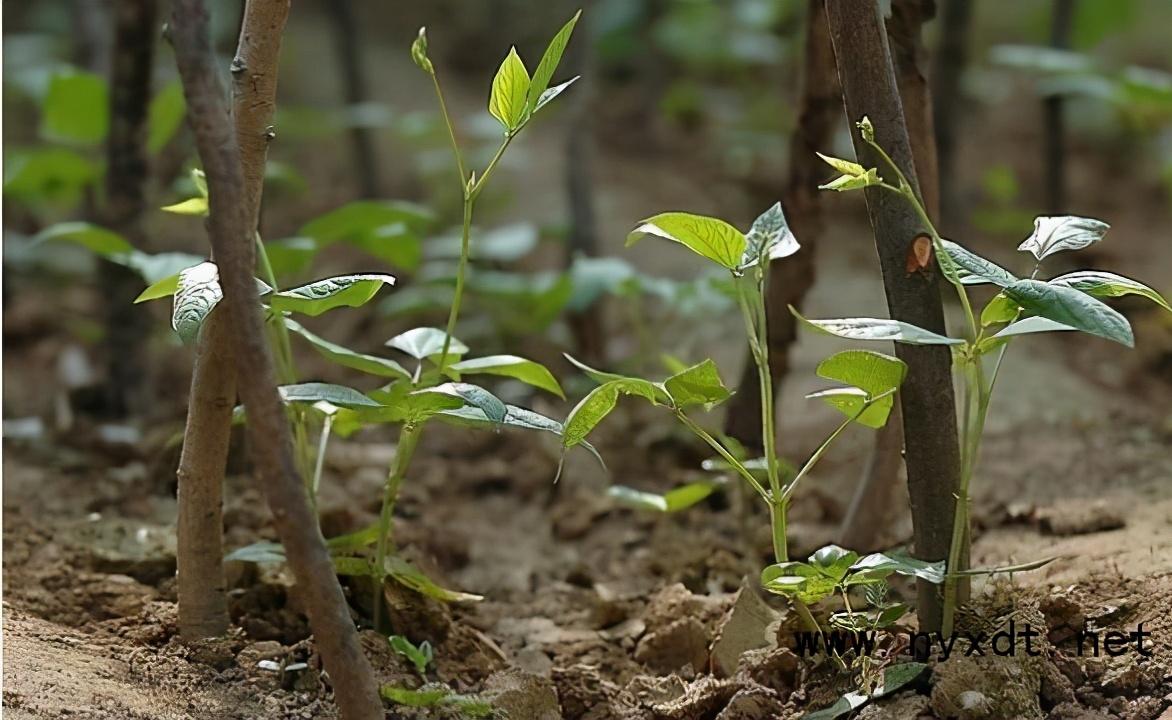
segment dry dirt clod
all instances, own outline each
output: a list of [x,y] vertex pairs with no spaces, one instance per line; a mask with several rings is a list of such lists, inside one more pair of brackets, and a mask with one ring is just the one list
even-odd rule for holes
[[729,677],[734,674],[741,656],[747,651],[769,646],[771,641],[768,630],[778,619],[778,613],[766,604],[757,592],[752,579],[746,578],[737,592],[732,607],[719,622],[711,652],[711,670],[717,677]]
[[701,672],[708,667],[708,634],[703,624],[693,617],[684,617],[659,630],[650,632],[641,639],[636,648],[635,659],[656,672],[664,674],[690,667],[692,672]]
[[524,718],[528,720],[562,720],[563,716],[559,705],[557,691],[552,680],[516,669],[508,669],[493,674],[486,681],[482,697],[491,703],[494,708],[512,718]]
[[1102,500],[1077,499],[1058,502],[1050,507],[1039,509],[1037,513],[1040,528],[1044,533],[1060,536],[1067,536],[1108,531],[1123,528],[1127,523],[1121,513]]
[[948,660],[937,664],[933,670],[932,709],[938,716],[960,720],[998,720],[1003,718],[1040,719],[1043,715],[1039,702],[1041,683],[1041,670],[1032,663],[1024,662],[1030,658],[984,656],[980,657],[954,656]]
[[932,718],[931,712],[929,708],[929,699],[925,696],[913,693],[905,693],[890,699],[885,698],[868,704],[859,713],[856,720],[914,720],[918,718]]
[[765,687],[753,687],[738,691],[729,701],[723,710],[716,716],[716,720],[755,720],[759,718],[769,718],[778,717],[784,705],[777,694]]

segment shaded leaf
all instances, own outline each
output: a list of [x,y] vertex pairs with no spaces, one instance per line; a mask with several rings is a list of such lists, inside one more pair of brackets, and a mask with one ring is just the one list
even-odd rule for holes
[[439,385],[433,388],[427,388],[430,392],[447,394],[459,398],[467,405],[479,409],[490,422],[499,424],[504,422],[507,411],[505,404],[497,397],[485,389],[475,385],[459,382],[453,382]]
[[229,552],[224,558],[224,562],[236,561],[256,563],[284,563],[286,559],[285,552],[280,543],[269,541],[259,541]]
[[317,316],[329,310],[341,307],[360,307],[369,301],[384,284],[393,285],[395,280],[392,276],[381,274],[356,274],[328,278],[276,293],[268,298],[268,303],[274,310],[296,312],[312,316]]
[[1011,273],[998,265],[968,250],[956,243],[948,240],[941,240],[942,246],[958,268],[961,281],[965,284],[977,284],[990,283],[1004,287],[1014,282],[1018,279]]
[[1019,305],[1008,297],[1004,292],[999,292],[986,304],[981,313],[980,319],[982,327],[987,327],[998,324],[1010,322],[1016,317],[1020,309]]
[[906,554],[894,553],[875,553],[867,555],[850,566],[850,574],[846,580],[846,584],[856,584],[875,581],[893,573],[908,576],[913,576],[935,584],[943,583],[944,579],[944,562],[930,562],[916,559]]
[[96,74],[68,68],[54,73],[49,82],[48,90],[42,105],[41,132],[46,139],[88,145],[94,145],[102,141],[107,134],[109,122],[109,106],[107,84],[104,78]]
[[857,553],[832,544],[817,550],[808,560],[809,564],[837,583],[844,578],[849,568],[860,558]]
[[1034,314],[1119,343],[1130,347],[1134,347],[1134,337],[1129,323],[1120,313],[1087,294],[1064,285],[1056,285],[1034,280],[1020,280],[1005,288],[1004,292],[1026,310]]
[[[894,404],[894,393],[879,397],[898,388],[906,375],[907,365],[897,358],[876,352],[859,350],[847,350],[828,357],[819,364],[816,371],[820,377],[844,383],[852,387],[833,391],[826,391],[806,396],[821,398],[844,414],[869,427],[878,428],[885,424]],[[862,394],[848,391],[857,388]],[[864,405],[869,402],[870,406],[863,410]]]
[[65,241],[75,243],[103,257],[110,258],[119,255],[134,252],[133,246],[121,235],[115,232],[91,223],[78,221],[53,224],[43,230],[34,237],[34,242],[51,241]]
[[420,27],[416,38],[411,45],[411,56],[414,63],[421,69],[430,74],[434,74],[434,67],[428,56],[428,45],[425,27]]
[[1079,329],[1074,327],[1042,317],[1035,316],[1022,319],[1007,326],[993,336],[993,338],[1006,338],[1018,335],[1056,331],[1074,331]]
[[386,568],[392,578],[406,587],[426,596],[448,603],[477,602],[482,601],[484,596],[447,589],[436,583],[406,560],[396,556],[388,557]]
[[805,563],[795,562],[786,562],[768,566],[761,573],[761,584],[767,591],[786,596],[808,605],[817,603],[834,593],[836,584],[835,580],[818,569]]
[[586,396],[572,409],[565,422],[563,434],[563,447],[568,449],[582,442],[585,438],[615,407],[620,395],[638,395],[656,404],[662,390],[650,381],[634,378],[625,378],[617,380],[611,380],[597,387]]
[[379,407],[379,403],[355,389],[340,385],[316,382],[298,383],[278,387],[282,401],[289,403],[301,402],[310,404],[324,401],[340,407],[353,408]]
[[292,319],[284,318],[286,327],[306,340],[321,354],[337,364],[377,376],[408,379],[412,374],[394,360],[357,352],[319,337]]
[[176,133],[184,120],[186,112],[186,104],[181,85],[177,80],[168,84],[152,98],[148,110],[148,126],[147,149],[152,154],[158,153]]

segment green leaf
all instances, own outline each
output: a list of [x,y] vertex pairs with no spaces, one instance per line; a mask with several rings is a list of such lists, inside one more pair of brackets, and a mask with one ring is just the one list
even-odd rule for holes
[[528,115],[527,96],[531,83],[528,73],[515,48],[511,48],[508,54],[500,66],[493,80],[489,104],[489,111],[504,127],[507,133],[511,133],[518,129]]
[[832,577],[810,565],[798,562],[787,562],[768,566],[761,573],[761,584],[767,591],[786,596],[808,605],[817,603],[831,595],[835,590],[836,582]]
[[1035,316],[1022,319],[1009,325],[993,335],[991,339],[1002,339],[1025,334],[1056,331],[1076,331],[1078,328],[1043,317]]
[[[117,262],[137,272],[146,283],[154,283],[167,278],[206,261],[203,257],[186,253],[168,252],[151,254],[140,252],[136,250],[126,255],[110,257],[112,261]],[[259,291],[262,295],[272,290],[261,281],[257,280]]]
[[619,395],[636,395],[642,397],[655,404],[663,391],[652,382],[636,378],[624,378],[606,382],[593,390],[572,409],[565,422],[563,434],[563,447],[567,449],[581,443],[592,430],[616,407]]
[[433,653],[430,643],[425,640],[418,646],[414,645],[408,638],[400,635],[393,635],[388,638],[389,646],[397,653],[409,660],[413,665],[417,673],[424,677],[427,667],[433,659]]
[[268,303],[274,310],[296,312],[312,316],[317,316],[329,310],[344,306],[359,307],[369,302],[383,285],[393,285],[395,281],[393,276],[381,274],[357,274],[327,278],[298,287],[278,292],[268,298]]
[[1112,298],[1133,294],[1145,297],[1165,309],[1172,311],[1167,301],[1155,290],[1135,280],[1109,272],[1092,270],[1086,270],[1067,274],[1048,280],[1049,284],[1070,287],[1098,298]]
[[428,45],[425,27],[420,27],[416,38],[411,45],[411,56],[414,63],[421,69],[431,75],[434,75],[434,67],[428,56]]
[[205,173],[200,168],[193,168],[191,171],[191,180],[198,194],[206,200],[209,196],[209,192]]
[[1039,261],[1057,252],[1082,249],[1101,240],[1110,226],[1106,223],[1099,220],[1075,216],[1042,216],[1036,218],[1033,233],[1019,245],[1018,250],[1029,252]]
[[860,135],[865,141],[873,143],[875,140],[875,133],[873,125],[868,116],[864,116],[856,125],[860,131]]
[[379,403],[355,389],[340,385],[316,382],[308,382],[296,384],[284,385],[278,388],[282,401],[288,403],[315,403],[324,401],[340,407],[349,408],[357,408],[380,407]]
[[319,216],[302,227],[297,235],[314,239],[320,248],[341,241],[347,242],[396,267],[411,270],[418,266],[422,254],[419,236],[434,219],[431,213],[418,205],[401,201],[355,201]]
[[836,545],[829,545],[820,549],[809,557],[809,564],[820,572],[838,583],[844,578],[851,567],[859,558],[857,553],[840,547]]
[[666,513],[673,513],[693,506],[710,496],[722,483],[711,481],[700,481],[686,484],[661,494],[642,491],[625,486],[617,485],[608,488],[607,495],[620,504],[638,509]]
[[205,216],[209,214],[209,207],[207,197],[193,197],[174,204],[161,207],[161,210],[174,214],[193,216]]
[[875,168],[866,169],[857,163],[817,153],[819,157],[836,170],[843,174],[828,183],[819,185],[819,189],[832,190],[841,192],[864,188],[869,186],[881,184],[882,180]]
[[[580,9],[555,35],[549,44],[534,72],[527,89],[526,102],[530,112],[534,112],[543,104],[542,99],[562,58],[576,24],[581,16]],[[563,90],[569,83],[566,83],[561,86]]]
[[330,538],[326,540],[327,548],[331,554],[342,554],[360,551],[375,544],[378,538],[380,529],[379,524],[375,522],[359,530]]
[[297,236],[278,240],[265,242],[265,250],[275,275],[279,278],[299,275],[309,268],[318,250],[317,242],[311,238]]
[[460,361],[451,365],[447,368],[458,377],[465,374],[486,374],[509,377],[547,391],[565,399],[562,389],[548,369],[536,362],[512,355],[496,355]]
[[107,134],[109,122],[109,104],[106,80],[99,75],[70,68],[55,73],[51,78],[42,108],[41,133],[48,140],[85,145],[95,145],[101,142]]
[[703,405],[709,408],[731,397],[731,393],[721,380],[717,367],[711,359],[707,359],[672,376],[664,382],[664,388],[671,397],[676,407],[685,407],[689,405]]
[[746,245],[740,264],[739,270],[744,270],[760,263],[783,258],[794,254],[801,248],[788,225],[780,202],[773,205],[756,219],[745,237]]
[[175,134],[185,118],[186,106],[181,84],[177,81],[173,81],[152,98],[148,110],[148,126],[147,149],[152,154],[159,153]]
[[441,411],[458,409],[465,405],[464,399],[453,394],[438,392],[431,388],[413,391],[410,384],[400,380],[383,389],[372,391],[369,395],[383,406],[375,410],[361,410],[356,420],[367,423],[399,422],[422,423]]
[[[897,358],[877,352],[858,350],[847,350],[828,357],[819,364],[816,371],[819,376],[829,380],[841,382],[862,391],[862,395],[848,392],[815,393],[806,397],[819,397],[848,417],[855,417],[857,422],[873,428],[883,427],[895,402],[893,391],[899,387],[906,375],[907,369],[906,364]],[[859,413],[868,401],[871,405]]]
[[535,113],[540,110],[580,78],[580,76],[575,76],[570,79],[560,84],[547,89],[541,94],[532,112]]
[[71,204],[79,202],[81,190],[95,182],[100,172],[97,164],[73,151],[62,147],[45,147],[29,150],[5,150],[4,165],[4,195],[20,198],[29,203],[42,203],[48,200]]
[[[442,353],[446,334],[444,330],[432,327],[419,327],[404,332],[388,340],[385,344],[401,351],[417,359],[422,359]],[[470,350],[467,346],[456,338],[452,336],[449,346],[449,357],[456,357],[461,356]]]
[[947,240],[940,240],[943,248],[958,267],[961,281],[965,284],[977,284],[990,283],[1004,287],[1014,282],[1018,279],[1008,271],[994,263],[966,249],[957,243]]
[[[493,422],[480,408],[465,405],[460,407],[441,410],[434,415],[436,419],[456,426],[495,430],[502,426],[528,430],[549,432],[561,437],[563,433],[562,423],[531,410],[512,405],[506,405],[506,414],[501,422]],[[584,441],[579,443],[584,448],[589,451],[605,470],[605,464],[594,446]]]
[[147,287],[134,301],[135,304],[174,295],[178,288],[179,282],[179,273],[175,273],[156,282]]
[[931,562],[920,560],[901,553],[874,553],[866,556],[850,565],[850,574],[846,580],[846,584],[860,584],[881,579],[892,573],[919,578],[938,585],[944,581],[944,562]]
[[219,282],[217,265],[210,262],[205,262],[179,272],[172,312],[172,327],[182,340],[189,342],[195,339],[203,323],[222,297],[222,292]]
[[989,327],[993,325],[1010,322],[1016,317],[1019,311],[1019,305],[1008,297],[1004,292],[998,292],[986,305],[982,311],[980,318],[982,327]]
[[52,225],[38,233],[34,238],[34,242],[53,241],[66,241],[80,245],[101,256],[109,258],[116,255],[132,253],[135,249],[120,234],[87,222],[65,222]]
[[467,405],[479,409],[489,421],[499,424],[504,422],[507,412],[505,404],[493,394],[481,387],[467,383],[453,382],[426,389],[430,392],[447,394],[459,398]]
[[440,586],[403,558],[392,556],[387,559],[387,570],[391,577],[404,586],[426,596],[448,603],[477,602],[483,600],[483,596],[451,590]]
[[1134,337],[1129,323],[1121,314],[1087,294],[1064,285],[1056,285],[1034,280],[1021,280],[1005,288],[1004,292],[1012,299],[1031,313],[1122,344],[1130,347],[1134,347]]
[[634,245],[644,234],[650,234],[679,243],[730,270],[737,270],[744,255],[747,240],[740,231],[723,220],[680,212],[667,212],[645,219],[627,237],[626,246]]
[[851,177],[858,177],[864,175],[867,171],[863,166],[858,163],[826,155],[816,152],[819,158],[836,170],[846,176]]
[[225,562],[235,561],[255,563],[284,563],[286,559],[284,548],[280,543],[269,541],[259,541],[232,551],[223,558]]
[[625,380],[630,378],[619,374],[598,370],[589,366],[566,353],[562,355],[572,364],[597,383],[602,384],[614,380]]
[[437,684],[427,684],[418,689],[411,689],[387,685],[380,687],[380,693],[383,698],[391,702],[410,707],[427,708],[445,706],[453,708],[458,716],[476,718],[490,718],[497,712],[489,702],[476,696],[456,693],[447,685]]
[[340,365],[361,371],[375,376],[406,379],[411,378],[411,373],[394,360],[357,352],[319,337],[291,318],[284,318],[286,327],[306,340],[323,356]]
[[821,332],[848,339],[859,340],[893,341],[918,345],[963,345],[963,340],[942,336],[927,330],[896,320],[870,318],[859,318],[824,320],[808,320],[791,307],[791,312],[802,322]]

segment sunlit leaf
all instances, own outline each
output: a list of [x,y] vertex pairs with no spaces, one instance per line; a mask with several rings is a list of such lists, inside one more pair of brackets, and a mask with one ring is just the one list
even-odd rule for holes
[[931,583],[938,584],[944,582],[944,562],[930,562],[917,559],[904,554],[893,553],[872,553],[858,560],[850,566],[850,575],[847,579],[847,584],[857,584],[879,580],[891,574],[896,574],[916,577]]
[[1106,223],[1096,219],[1074,216],[1042,216],[1036,218],[1033,233],[1019,245],[1018,250],[1032,253],[1039,261],[1057,252],[1082,249],[1101,240],[1110,226]]
[[[808,396],[822,399],[845,415],[868,427],[879,428],[885,424],[894,404],[894,396],[891,392],[899,387],[907,373],[907,365],[897,358],[876,352],[859,350],[847,350],[828,357],[819,364],[816,371],[819,377],[840,382],[852,387],[834,391],[815,393]],[[861,394],[848,392],[852,389],[859,389]],[[863,409],[869,401],[870,405]]]
[[459,361],[449,366],[449,370],[459,376],[465,374],[485,374],[509,377],[552,393],[564,399],[564,394],[559,384],[547,368],[536,362],[512,355],[496,355]]
[[522,123],[529,111],[526,98],[531,84],[528,73],[515,48],[511,48],[508,54],[500,66],[493,80],[489,104],[489,111],[504,127],[507,133],[515,131]]
[[737,270],[745,253],[746,238],[740,231],[726,222],[715,218],[679,212],[667,212],[648,218],[627,235],[626,246],[634,245],[644,234],[655,235],[681,244],[730,270]]
[[425,27],[420,27],[416,38],[411,45],[411,56],[414,63],[421,69],[430,74],[434,74],[434,67],[428,56],[428,44]]
[[617,380],[611,380],[594,389],[577,404],[566,418],[563,434],[563,447],[568,449],[582,442],[585,438],[615,407],[620,396],[625,395],[636,395],[644,398],[655,404],[663,391],[652,382],[636,378],[624,378]]
[[[553,37],[533,73],[532,80],[528,85],[526,99],[530,112],[534,112],[542,105],[554,96],[543,98],[567,46],[575,26],[581,15],[580,9]],[[570,84],[568,82],[558,87],[563,89]],[[560,89],[555,88],[559,93]]]
[[672,513],[692,507],[706,498],[719,487],[720,483],[709,481],[700,481],[686,484],[675,488],[663,494],[642,491],[625,486],[617,485],[608,488],[607,495],[618,503],[637,509],[666,513]]
[[1145,297],[1167,310],[1172,311],[1167,301],[1155,290],[1136,280],[1105,271],[1087,270],[1066,274],[1047,281],[1052,285],[1064,285],[1098,298],[1111,298],[1134,294]]
[[756,219],[745,237],[746,243],[745,250],[741,260],[740,269],[743,270],[760,263],[787,257],[796,253],[801,248],[788,225],[780,202],[773,205]]
[[993,325],[1010,322],[1016,317],[1020,310],[1020,306],[1012,300],[1003,292],[999,292],[986,304],[981,313],[980,319],[982,327],[989,327]]
[[857,553],[840,547],[836,545],[828,545],[816,551],[808,560],[809,564],[823,574],[837,582],[841,581],[845,576],[848,570],[859,558]]
[[791,307],[791,312],[802,322],[819,331],[842,338],[858,340],[893,341],[909,344],[926,345],[962,345],[964,340],[942,336],[927,330],[897,320],[869,318],[858,318],[823,320],[808,320]]
[[[419,327],[404,332],[388,340],[385,344],[401,351],[417,359],[422,359],[442,353],[447,332],[438,328],[428,327]],[[468,352],[469,348],[453,336],[450,341],[448,352],[449,357],[458,357]]]
[[721,379],[717,367],[711,359],[707,359],[680,372],[669,377],[663,384],[665,389],[677,407],[685,407],[691,405],[702,405],[710,407],[729,398],[732,394]]
[[222,298],[217,266],[210,262],[205,262],[179,272],[172,310],[172,328],[186,343],[194,340],[207,317]]
[[474,407],[483,412],[486,418],[492,422],[499,424],[504,422],[507,411],[505,404],[493,394],[481,387],[467,383],[456,382],[442,384],[426,390],[435,393],[441,393],[460,398],[466,405]]
[[209,212],[209,207],[207,197],[193,197],[174,204],[161,207],[161,210],[174,214],[194,216],[206,216]]
[[1077,331],[1078,328],[1043,317],[1035,316],[1022,319],[1007,326],[994,335],[993,339],[1007,338],[1019,335],[1057,331]]
[[808,605],[820,602],[833,593],[837,582],[829,575],[810,565],[798,562],[786,562],[768,566],[761,573],[761,584],[767,591],[786,596]]

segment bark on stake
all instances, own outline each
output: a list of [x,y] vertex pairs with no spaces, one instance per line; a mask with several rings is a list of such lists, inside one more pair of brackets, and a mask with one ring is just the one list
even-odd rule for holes
[[171,33],[188,108],[188,118],[208,181],[210,206],[209,233],[218,264],[224,296],[222,304],[238,354],[237,371],[248,420],[249,443],[260,485],[268,502],[290,566],[304,595],[315,641],[333,685],[341,716],[347,720],[378,720],[384,715],[373,673],[361,650],[356,630],[324,542],[293,461],[288,425],[276,388],[272,360],[255,291],[254,270],[255,261],[254,228],[249,221],[243,165],[211,46],[208,10],[203,0],[174,0]]
[[[896,354],[909,365],[908,377],[900,392],[914,538],[914,554],[923,560],[940,561],[948,556],[959,471],[959,456],[950,351],[945,347],[896,344]],[[879,5],[876,0],[826,0],[828,20],[848,117],[852,123],[868,115],[874,124],[877,143],[887,151],[914,185],[916,181],[911,149]],[[939,333],[946,332],[939,288],[939,275],[934,266],[928,272],[906,273],[906,256],[915,237],[925,229],[905,200],[878,187],[865,190],[891,317]],[[942,603],[938,586],[920,582],[918,607],[921,630],[933,631],[941,627]],[[853,130],[852,136],[860,163],[884,171],[877,155]]]
[[[789,348],[797,338],[796,320],[788,309],[789,304],[801,310],[804,297],[814,283],[816,246],[823,226],[820,208],[822,191],[816,188],[827,176],[826,167],[816,154],[829,146],[842,112],[838,80],[822,0],[811,0],[807,13],[801,104],[798,126],[790,142],[790,165],[783,201],[787,219],[802,247],[797,254],[772,264],[766,298],[770,370],[776,395],[789,368]],[[725,431],[749,447],[761,449],[761,400],[756,368],[751,358],[747,358],[737,392],[729,403]]]

